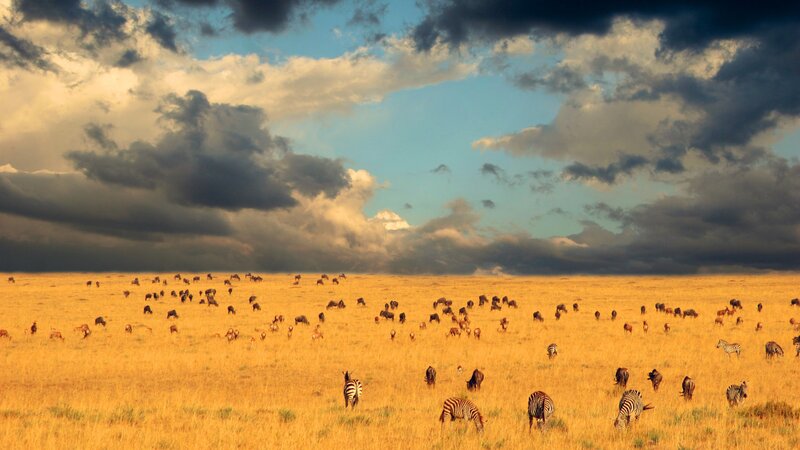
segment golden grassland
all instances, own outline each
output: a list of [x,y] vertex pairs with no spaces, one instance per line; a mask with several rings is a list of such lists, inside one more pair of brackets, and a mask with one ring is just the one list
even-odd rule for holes
[[[790,340],[798,333],[787,323],[794,313],[800,320],[800,308],[792,309],[789,300],[798,295],[797,275],[725,275],[678,277],[488,277],[351,275],[339,285],[315,286],[316,275],[305,275],[300,286],[292,286],[292,275],[266,275],[263,282],[235,281],[233,295],[228,295],[221,276],[191,284],[195,302],[183,304],[171,297],[149,302],[155,314],[143,316],[146,292],[185,288],[167,273],[168,287],[149,283],[154,274],[139,274],[141,287],[130,285],[133,274],[15,274],[16,284],[0,281],[0,327],[10,332],[11,340],[0,339],[0,445],[4,448],[405,448],[633,448],[800,448],[798,418],[772,407],[765,415],[752,408],[780,400],[796,410],[800,405],[799,363]],[[518,310],[489,311],[488,306],[471,311],[472,324],[484,332],[481,340],[445,337],[449,319],[420,330],[436,299],[443,296],[460,306],[482,294],[508,296],[521,304]],[[642,390],[645,401],[656,406],[627,432],[612,427],[620,394],[613,384],[613,374],[620,365],[631,370],[629,387]],[[476,403],[488,420],[484,434],[479,435],[472,424],[459,421],[441,427],[438,418],[444,398],[464,395]],[[536,389],[550,393],[557,407],[547,432],[527,432],[527,396]],[[355,411],[343,409],[343,370],[348,370],[364,384],[364,396]],[[744,301],[744,324],[737,327],[729,316],[723,328],[714,325],[715,312],[734,297]],[[373,321],[389,299],[397,299],[409,319],[406,324]],[[731,409],[724,398],[726,386],[748,380],[750,396],[741,408]],[[317,317],[330,299],[346,301],[347,309],[326,311],[323,340],[310,340]],[[699,311],[697,320],[668,317],[653,310],[655,301]],[[743,345],[742,358],[730,358],[714,347],[720,337]],[[678,394],[683,376],[691,375],[698,384],[693,402],[685,402]],[[764,344],[772,339],[782,344],[787,356],[774,362],[765,359]],[[467,392],[465,382],[474,367],[486,375],[481,392]],[[277,313],[287,317],[279,332],[252,341]],[[219,309],[198,304],[198,290],[216,287]],[[660,392],[654,393],[645,375],[655,367],[665,376]],[[290,319],[305,313],[313,325],[296,327],[291,340],[286,337]],[[428,364],[438,369],[438,384],[432,390],[422,381]],[[242,336],[232,343],[211,336],[231,327],[241,330]],[[88,322],[94,333],[84,341],[72,328]],[[566,303],[571,311],[556,322],[553,314],[558,303]],[[546,346],[555,341],[561,354],[551,361],[546,358]],[[248,305],[249,295],[256,295],[263,311],[253,312]],[[48,340],[51,327],[64,333],[65,342]],[[534,323],[530,318],[537,309],[545,315],[545,323]],[[98,315],[108,319],[107,329],[92,325]],[[511,321],[507,333],[498,331],[503,316]],[[24,331],[36,320],[40,331],[32,336]],[[166,320],[166,311],[175,308],[181,318]],[[632,336],[623,333],[624,322],[635,324]],[[364,296],[368,307],[356,307],[356,298]],[[233,305],[239,314],[226,315],[226,305]],[[667,320],[673,328],[667,336],[661,328]],[[642,319],[649,321],[650,333],[643,334]],[[100,288],[85,286],[87,280],[100,281]],[[135,326],[134,334],[124,333],[126,323]],[[180,333],[170,335],[169,324],[176,324]],[[609,320],[612,308],[620,313],[616,321]],[[582,309],[576,314],[570,306],[576,300]],[[389,341],[390,330],[397,330],[397,340]],[[593,311],[600,310],[603,318],[595,322]],[[640,316],[640,305],[647,305],[647,315]],[[759,320],[765,329],[754,331]]]

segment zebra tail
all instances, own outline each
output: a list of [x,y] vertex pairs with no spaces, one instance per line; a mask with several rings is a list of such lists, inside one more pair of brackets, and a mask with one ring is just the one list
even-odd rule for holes
[[655,408],[652,404],[648,404],[643,407],[643,411],[646,410],[654,409]]

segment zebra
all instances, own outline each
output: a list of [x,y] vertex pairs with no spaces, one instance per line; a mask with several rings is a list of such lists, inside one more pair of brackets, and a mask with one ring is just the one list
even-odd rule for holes
[[641,392],[637,390],[628,390],[623,393],[619,403],[619,408],[618,415],[614,422],[614,426],[617,428],[624,428],[630,424],[631,420],[638,420],[643,411],[655,408],[651,404],[644,405]]
[[436,379],[436,369],[431,366],[430,366],[426,369],[425,376],[425,380],[428,387],[435,387]]
[[783,356],[784,352],[782,348],[779,344],[774,341],[769,341],[765,346],[766,354],[766,358],[770,359],[776,356]]
[[682,383],[682,392],[680,393],[684,398],[686,400],[691,400],[695,389],[695,383],[693,379],[686,375]]
[[553,343],[547,346],[547,354],[549,359],[552,359],[558,355],[558,349],[557,344]]
[[362,385],[360,381],[356,379],[351,379],[349,371],[344,372],[344,383],[343,393],[345,402],[345,409],[350,405],[353,410],[358,403],[362,393]]
[[439,419],[443,428],[446,416],[452,421],[460,419],[470,420],[474,422],[478,433],[483,433],[484,425],[487,421],[482,415],[477,407],[472,401],[462,398],[452,397],[445,400],[443,404],[443,409]]
[[741,346],[737,343],[729,344],[727,341],[720,339],[716,347],[722,349],[730,357],[731,353],[736,353],[738,358],[740,356]]
[[657,392],[661,383],[663,380],[663,376],[656,370],[658,369],[654,369],[648,374],[648,378],[652,383],[653,388],[655,392]]
[[792,341],[796,348],[796,357],[800,357],[800,336],[795,336]]
[[732,385],[727,388],[726,392],[726,396],[730,406],[733,407],[737,406],[744,402],[747,397],[747,384],[745,380],[739,385]]
[[541,391],[536,391],[530,395],[528,401],[529,433],[532,428],[532,425],[535,417],[539,429],[543,430],[549,417],[554,413],[554,403],[550,396]]

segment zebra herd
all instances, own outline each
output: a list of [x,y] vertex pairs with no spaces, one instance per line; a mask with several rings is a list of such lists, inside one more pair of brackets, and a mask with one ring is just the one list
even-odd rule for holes
[[[625,429],[634,421],[638,421],[643,412],[656,408],[651,404],[645,404],[640,389],[626,389],[630,374],[628,368],[618,368],[615,373],[615,384],[620,388],[625,389],[619,401],[617,415],[612,426],[618,429]],[[459,419],[473,422],[478,432],[482,433],[487,420],[474,402],[466,398],[450,397],[444,401],[439,420],[443,425],[448,418],[452,421]],[[549,395],[542,391],[535,391],[529,396],[527,409],[530,433],[535,419],[538,430],[544,431],[548,421],[555,412],[555,403]],[[362,394],[362,383],[357,379],[352,378],[349,371],[345,371],[343,389],[345,408],[354,409],[358,403]],[[747,382],[743,381],[739,384],[730,385],[726,391],[726,398],[732,408],[742,404],[747,397]],[[695,389],[695,381],[687,375],[681,383],[682,389],[679,395],[688,401],[692,400]],[[467,384],[469,390],[479,389],[485,375],[476,368]],[[654,368],[647,376],[652,383],[654,392],[658,392],[659,387],[663,380],[663,375]],[[430,388],[435,387],[437,372],[432,366],[428,366],[425,372],[425,383]],[[458,372],[462,373],[462,367],[458,366]]]

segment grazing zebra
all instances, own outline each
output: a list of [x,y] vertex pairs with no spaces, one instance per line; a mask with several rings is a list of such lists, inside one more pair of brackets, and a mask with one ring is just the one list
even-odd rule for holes
[[617,418],[615,419],[614,426],[617,428],[624,428],[630,424],[631,420],[638,420],[643,411],[653,409],[653,406],[644,404],[640,391],[636,390],[628,390],[623,393],[619,403],[619,410]]
[[549,417],[554,413],[554,403],[550,396],[541,391],[536,391],[530,395],[528,401],[529,433],[532,428],[534,417],[537,421],[537,425],[540,430],[543,430]]
[[629,377],[629,372],[627,368],[618,368],[615,373],[615,384],[622,388],[626,388]]
[[344,372],[344,380],[345,382],[343,392],[345,403],[345,409],[350,405],[353,410],[358,403],[362,393],[362,385],[360,381],[356,379],[351,379],[349,371]]
[[426,384],[430,387],[435,387],[436,379],[436,369],[431,366],[430,366],[426,369],[425,376],[425,380]]
[[684,398],[686,400],[691,400],[693,396],[693,393],[695,389],[695,383],[693,379],[686,375],[682,383],[682,392],[680,393]]
[[730,357],[731,353],[736,353],[738,358],[740,356],[741,346],[737,343],[729,344],[727,341],[720,339],[716,347],[722,349]]
[[800,357],[800,336],[795,336],[792,341],[796,348],[796,357]]
[[553,343],[547,346],[547,354],[549,359],[552,359],[558,355],[558,349],[557,344]]
[[777,356],[784,356],[784,352],[782,348],[779,344],[774,341],[769,341],[765,346],[766,353],[766,357],[769,359],[773,358]]
[[663,376],[656,370],[658,369],[653,369],[648,375],[648,379],[651,381],[654,391],[657,392],[662,381],[663,381]]
[[733,407],[737,406],[744,402],[747,397],[747,384],[745,380],[739,385],[732,385],[727,388],[726,392],[726,396],[730,406]]
[[476,405],[467,399],[452,397],[445,400],[443,405],[443,409],[439,419],[444,427],[445,418],[449,417],[452,422],[458,419],[473,420],[479,433],[483,433],[484,425],[487,421],[481,414]]

